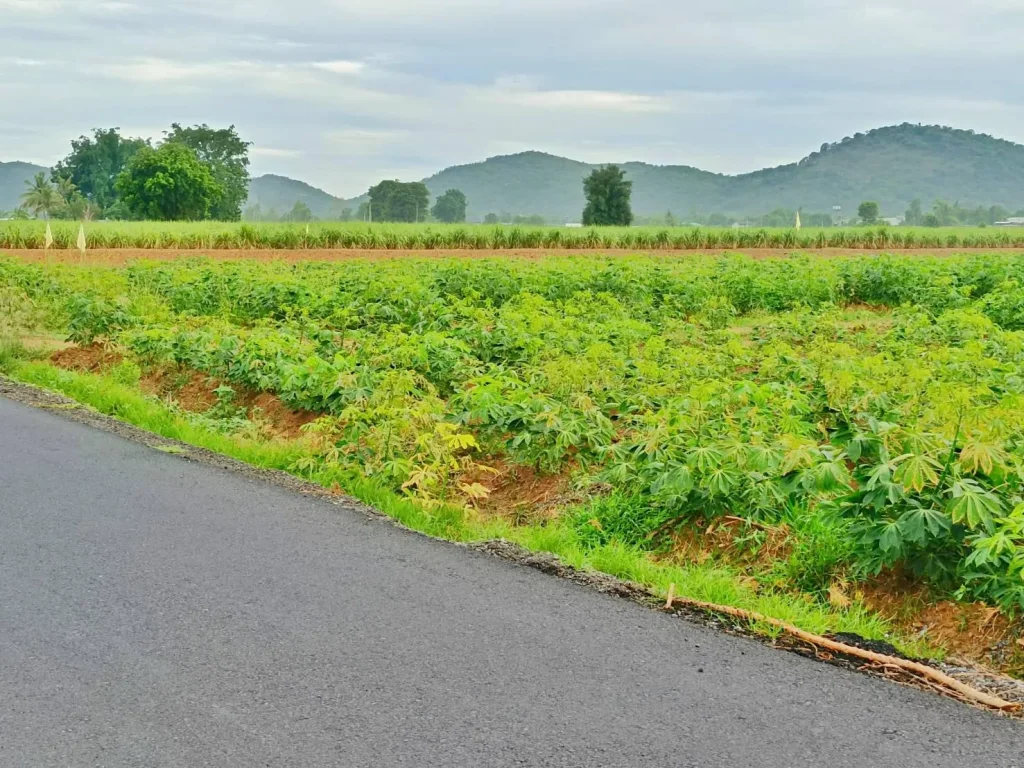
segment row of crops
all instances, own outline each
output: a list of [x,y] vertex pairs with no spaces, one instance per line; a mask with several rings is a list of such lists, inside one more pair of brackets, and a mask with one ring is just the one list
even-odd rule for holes
[[78,343],[113,343],[140,366],[177,366],[198,370],[236,387],[276,393],[290,406],[325,414],[310,430],[317,457],[429,504],[468,504],[480,489],[467,480],[500,463],[570,478],[576,495],[561,517],[585,540],[659,550],[677,534],[729,516],[762,526],[786,524],[797,534],[787,576],[798,588],[821,593],[832,581],[897,568],[925,580],[938,590],[1020,611],[1024,600],[1024,255],[753,260],[746,257],[579,257],[278,263],[226,262],[201,259],[106,268],[0,262],[0,286],[24,292]]
[[[1024,229],[928,228],[863,228],[803,230],[784,229],[646,228],[614,228],[502,227],[465,225],[267,224],[224,224],[212,223],[178,224],[99,222],[84,225],[88,247],[99,249],[367,249],[400,250],[465,249],[578,249],[691,250],[775,248],[800,249],[846,248],[862,249],[967,248],[1024,248]],[[42,249],[45,245],[45,226],[42,222],[0,222],[0,249]],[[55,249],[77,249],[78,222],[54,222],[51,227]]]

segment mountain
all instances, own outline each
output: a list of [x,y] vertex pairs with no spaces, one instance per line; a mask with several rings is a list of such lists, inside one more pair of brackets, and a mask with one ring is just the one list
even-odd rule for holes
[[[633,210],[640,215],[658,215],[670,210],[683,221],[690,214],[760,215],[780,207],[825,213],[840,205],[845,217],[853,217],[860,201],[877,200],[885,217],[902,214],[912,199],[919,198],[927,210],[937,198],[969,207],[999,205],[1013,211],[1024,207],[1024,146],[967,130],[904,123],[857,134],[822,146],[798,162],[740,175],[721,175],[686,166],[660,166],[637,162],[621,163],[633,185]],[[424,180],[433,197],[455,187],[467,195],[469,220],[481,220],[487,213],[538,214],[551,221],[578,221],[584,205],[582,179],[599,166],[533,151],[448,168]],[[272,210],[284,215],[301,199],[318,219],[337,218],[345,207],[355,211],[365,196],[346,201],[298,180],[276,175],[264,175],[251,180],[248,205],[258,203],[265,214]],[[44,168],[19,162],[0,164],[0,211],[17,207],[26,180]]]
[[[735,176],[711,173],[687,166],[658,166],[633,161],[620,164],[633,184],[632,206],[638,215],[655,215],[670,210],[683,219],[687,213],[761,214],[780,207],[825,213],[840,204],[845,215],[853,215],[860,201],[877,200],[884,215],[901,215],[914,197],[922,200],[927,210],[936,198],[969,206],[1000,204],[1014,210],[1024,206],[1024,146],[982,134],[938,126],[905,124],[872,130],[820,148],[798,162]],[[584,205],[582,181],[596,166],[538,152],[526,152],[514,155],[494,157],[483,162],[447,168],[424,181],[434,197],[453,187],[467,194],[470,219],[481,219],[486,213],[541,214],[551,220],[578,220]]]
[[29,180],[37,173],[48,169],[28,163],[17,161],[13,162],[0,162],[0,212],[10,211],[21,205],[21,196],[26,190],[25,182]]
[[251,179],[247,205],[259,204],[264,215],[273,210],[279,215],[287,214],[297,201],[305,202],[317,219],[337,218],[343,208],[347,206],[343,200],[303,182],[279,175],[268,174]]

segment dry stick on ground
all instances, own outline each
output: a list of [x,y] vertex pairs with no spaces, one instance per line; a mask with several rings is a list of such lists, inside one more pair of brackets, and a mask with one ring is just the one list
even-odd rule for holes
[[895,667],[901,670],[924,678],[931,684],[938,684],[948,691],[952,691],[969,700],[989,707],[1007,712],[1021,711],[1022,704],[1010,702],[975,689],[933,668],[920,663],[862,649],[807,632],[783,621],[741,609],[675,596],[675,585],[670,583],[666,609],[677,603],[709,612],[724,614],[752,622],[763,622],[779,628],[809,644],[848,656],[859,658],[888,667]]

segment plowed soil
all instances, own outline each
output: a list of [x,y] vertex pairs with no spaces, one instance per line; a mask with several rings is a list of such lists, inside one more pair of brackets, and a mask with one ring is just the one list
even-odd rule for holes
[[342,261],[356,259],[437,258],[542,258],[552,256],[593,255],[615,256],[645,254],[670,257],[691,256],[708,256],[737,253],[757,258],[780,258],[796,254],[808,254],[826,257],[896,253],[911,255],[946,255],[980,253],[1024,253],[1024,249],[997,248],[881,249],[762,249],[675,250],[611,249],[436,249],[391,250],[379,249],[242,249],[238,250],[224,249],[99,249],[87,251],[84,257],[77,250],[50,250],[28,249],[0,251],[30,262],[107,265],[115,266],[142,259],[155,260],[171,260],[204,256],[222,260],[293,261]]

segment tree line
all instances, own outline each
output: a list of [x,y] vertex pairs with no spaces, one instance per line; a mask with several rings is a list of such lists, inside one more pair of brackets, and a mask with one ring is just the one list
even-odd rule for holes
[[187,127],[174,122],[160,141],[122,136],[119,128],[98,129],[71,142],[71,152],[54,166],[50,174],[40,173],[27,183],[27,190],[22,196],[22,208],[38,217],[82,219],[104,218],[115,219],[192,220],[212,219],[230,221],[239,220],[250,180],[248,151],[251,143],[242,140],[233,126],[217,130],[205,124]]

